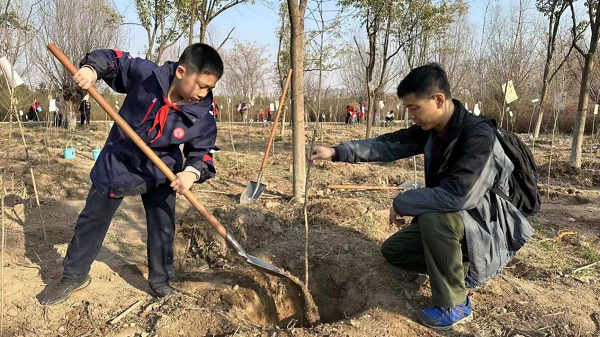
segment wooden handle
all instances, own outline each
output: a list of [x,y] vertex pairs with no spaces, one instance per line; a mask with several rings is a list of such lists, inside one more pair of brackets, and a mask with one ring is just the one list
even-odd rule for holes
[[[88,90],[89,93],[114,121],[120,129],[126,133],[143,152],[160,170],[170,181],[174,181],[177,177],[169,168],[150,148],[116,111],[112,107],[93,85]],[[192,205],[196,207],[201,214],[215,229],[223,238],[227,238],[227,231],[219,222],[191,192],[189,189],[184,195]],[[73,76],[78,70],[71,62],[63,52],[55,44],[50,44],[46,47]]]
[[330,189],[335,189],[356,190],[398,190],[402,189],[400,187],[384,186],[370,186],[350,185],[328,185],[327,188]]
[[267,161],[270,150],[272,146],[273,141],[276,131],[281,111],[284,105],[284,103],[288,89],[291,78],[292,72],[291,68],[289,71],[280,100],[279,105],[272,128],[270,136],[261,166],[259,171],[264,171]]

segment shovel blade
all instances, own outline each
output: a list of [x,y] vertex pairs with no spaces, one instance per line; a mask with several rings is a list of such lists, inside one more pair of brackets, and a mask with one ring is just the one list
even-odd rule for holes
[[262,194],[266,188],[266,184],[259,184],[256,182],[251,181],[247,186],[244,192],[241,194],[240,199],[240,203],[243,204],[252,203],[256,202]]
[[246,253],[246,252],[240,244],[235,239],[230,233],[227,233],[226,240],[230,247],[240,256],[246,260],[246,262],[256,269],[260,271],[274,276],[281,277],[289,277],[282,273],[279,268],[272,264]]

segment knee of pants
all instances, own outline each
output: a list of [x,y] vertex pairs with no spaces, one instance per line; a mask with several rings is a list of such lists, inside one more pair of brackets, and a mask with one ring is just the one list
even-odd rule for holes
[[444,230],[448,229],[460,235],[464,233],[464,225],[461,218],[459,213],[455,212],[430,212],[419,215],[418,220],[419,225],[423,234],[428,233],[439,233]]
[[393,244],[390,239],[384,241],[380,249],[382,256],[389,262],[396,263],[403,259],[407,256],[406,252],[401,249],[397,244]]

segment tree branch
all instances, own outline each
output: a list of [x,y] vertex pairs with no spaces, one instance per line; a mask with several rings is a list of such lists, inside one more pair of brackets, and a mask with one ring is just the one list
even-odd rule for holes
[[221,44],[219,46],[217,49],[218,52],[223,46],[230,38],[230,36],[234,30],[236,28],[234,27],[233,27]]

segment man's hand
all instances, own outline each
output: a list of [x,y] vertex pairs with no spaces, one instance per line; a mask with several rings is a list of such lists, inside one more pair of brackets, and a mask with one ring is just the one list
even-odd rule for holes
[[397,219],[398,215],[394,209],[393,205],[390,209],[390,213],[389,218],[390,225],[395,224],[399,226],[403,225],[405,224],[405,220],[403,218]]
[[182,171],[184,172],[177,173],[177,179],[170,184],[174,191],[181,195],[185,193],[193,184],[196,180],[196,174],[192,172],[186,171]]
[[335,151],[333,148],[329,148],[320,146],[316,146],[318,147],[313,148],[310,158],[308,158],[308,161],[310,165],[314,165],[314,161],[317,160],[328,160],[334,157],[335,155]]
[[82,67],[73,77],[74,81],[76,82],[79,87],[85,90],[89,89],[92,85],[94,85],[97,79],[94,70],[89,67]]

